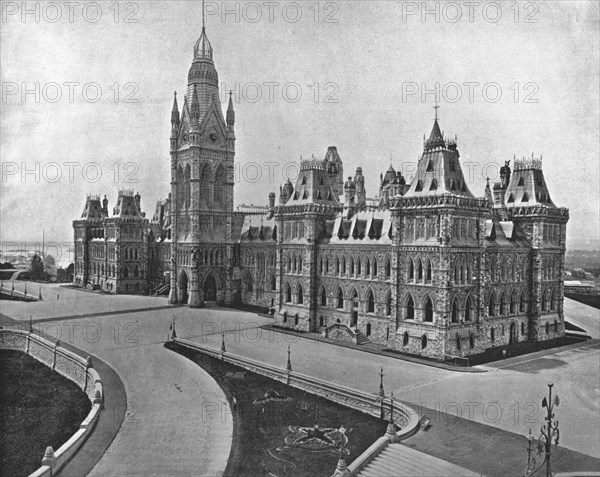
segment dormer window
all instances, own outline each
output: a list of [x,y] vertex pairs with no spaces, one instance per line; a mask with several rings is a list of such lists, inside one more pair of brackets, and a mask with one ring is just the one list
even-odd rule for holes
[[423,190],[422,180],[418,180],[415,190],[417,192],[419,192]]
[[302,181],[301,185],[302,183],[302,185],[306,185],[306,176],[303,176]]
[[449,164],[450,170],[451,172],[455,172],[455,164],[453,160],[452,161],[451,159]]
[[427,167],[426,172],[432,172],[434,171],[434,167],[433,162],[434,161],[430,160]]
[[524,186],[524,181],[523,177],[520,177],[518,184],[518,186]]
[[315,197],[319,200],[322,199],[321,192],[319,189],[317,192],[317,197]]
[[527,192],[525,192],[522,199],[522,202],[527,202],[529,201],[529,197]]
[[509,194],[508,203],[513,203],[514,201],[514,196],[511,192],[510,196]]
[[322,177],[321,177],[319,181],[319,185],[324,185],[324,181]]
[[305,190],[303,194],[303,198],[302,196],[303,199],[308,199],[308,192]]
[[437,185],[437,180],[434,178],[431,183],[430,190],[437,190],[438,184]]

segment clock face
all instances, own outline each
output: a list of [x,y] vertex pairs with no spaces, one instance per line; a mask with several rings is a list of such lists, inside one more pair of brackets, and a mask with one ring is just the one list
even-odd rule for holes
[[216,142],[217,140],[217,134],[213,132],[211,134],[210,132],[209,138],[212,142]]

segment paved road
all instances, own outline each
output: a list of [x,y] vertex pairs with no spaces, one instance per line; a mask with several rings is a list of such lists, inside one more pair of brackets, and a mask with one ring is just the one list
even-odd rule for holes
[[[162,347],[173,315],[169,312],[155,309],[153,313],[143,312],[45,322],[34,325],[48,334],[70,343],[104,360],[118,373],[124,384],[128,399],[127,415],[119,432],[107,451],[89,475],[94,476],[218,476],[225,470],[230,451],[233,428],[231,420],[211,411],[226,408],[226,397],[212,378],[194,363]],[[40,303],[2,302],[0,312],[5,315],[27,321],[30,313],[37,319],[48,318],[43,314],[63,316],[68,313],[80,315],[115,309],[115,301],[129,308],[158,307],[166,305],[166,298],[110,297],[70,290],[60,290],[61,297],[59,301]],[[52,291],[55,297],[55,287],[47,286],[43,293]],[[116,409],[105,409],[107,413],[116,413]]]
[[[258,326],[272,321],[254,314],[217,308],[194,310],[188,308],[158,309],[111,316],[107,302],[116,299],[131,308],[164,306],[164,299],[136,297],[107,297],[87,293],[85,298],[71,300],[70,311],[74,314],[106,309],[106,316],[58,321],[63,331],[75,321],[87,330],[87,341],[75,333],[75,345],[97,354],[115,368],[122,377],[134,407],[138,405],[140,421],[130,426],[126,423],[108,453],[100,462],[95,475],[148,475],[169,474],[161,465],[173,464],[181,475],[198,474],[197,470],[222,465],[227,455],[231,429],[213,422],[203,423],[201,417],[202,404],[224,401],[223,395],[199,369],[161,346],[167,334],[171,317],[175,315],[178,336],[220,348],[221,330],[226,331],[226,345],[228,351],[282,367],[286,366],[287,346],[291,344],[293,369],[297,371],[366,391],[376,392],[379,385],[379,366],[385,367],[385,391],[393,390],[397,398],[440,411],[439,419],[448,419],[442,411],[520,434],[539,427],[544,416],[539,404],[547,391],[546,383],[552,380],[562,401],[556,413],[560,422],[562,446],[600,458],[600,351],[595,346],[553,352],[505,367],[501,363],[479,367],[484,373],[462,373],[404,361],[264,330]],[[38,303],[4,302],[1,313],[25,320]],[[139,325],[139,344],[123,343],[126,333],[130,338],[136,319]],[[91,343],[93,325],[102,327],[103,338],[96,343]],[[49,307],[49,313],[62,317],[66,310]],[[44,318],[45,307],[41,306],[36,312],[37,318]],[[114,330],[118,326],[120,339],[114,344]],[[53,334],[49,323],[40,323],[48,333]],[[207,470],[204,475],[216,474]],[[196,461],[203,465],[194,467]]]
[[585,329],[592,338],[599,339],[600,337],[600,310],[565,297],[564,302],[565,319],[575,325]]

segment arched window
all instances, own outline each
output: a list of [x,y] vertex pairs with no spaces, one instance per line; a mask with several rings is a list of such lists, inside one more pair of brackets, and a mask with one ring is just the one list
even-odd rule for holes
[[546,335],[548,335],[550,330],[549,329],[549,322],[546,322],[545,327],[545,331]]
[[322,274],[323,274],[323,260],[321,257],[319,260],[319,273]]
[[275,275],[271,275],[271,290],[274,291],[276,290],[276,277]]
[[378,267],[377,260],[376,257],[373,261],[372,266],[373,272],[373,276],[376,278],[378,274]]
[[126,265],[123,270],[123,278],[128,278],[129,272],[128,268]]
[[523,292],[521,292],[519,306],[519,312],[523,313],[524,311],[525,313],[526,308],[525,293]]
[[352,258],[350,258],[349,265],[349,273],[352,277],[354,275],[355,271],[354,263],[354,259]]
[[461,283],[460,282],[460,265],[457,260],[456,264],[455,262],[454,277],[454,282],[457,284]]
[[294,325],[297,326],[299,322],[299,317],[298,313],[296,313],[294,319]]
[[424,349],[427,347],[428,342],[427,335],[424,334],[421,339],[421,348]]
[[292,293],[290,284],[288,283],[286,286],[286,291],[285,300],[287,303],[291,303],[292,299]]
[[200,176],[199,187],[199,191],[200,201],[201,205],[208,206],[212,203],[211,198],[210,190],[213,180],[212,170],[211,170],[209,165],[207,163],[201,171]]
[[297,258],[298,257],[294,256],[293,261],[293,267],[292,269],[293,273],[296,273],[297,269]]
[[224,199],[225,199],[224,195],[225,187],[225,174],[222,166],[219,166],[216,173],[214,177],[214,203],[218,205],[223,205]]
[[472,311],[471,298],[469,295],[466,300],[465,307],[465,321],[469,323],[472,319]]
[[390,279],[391,275],[391,263],[389,258],[386,259],[385,268],[385,280]]
[[361,260],[362,259],[358,258],[356,264],[356,274],[359,276],[361,276],[362,272],[361,267]]
[[325,268],[324,266],[325,270],[324,269],[325,273],[328,273],[329,271],[329,264],[328,257],[326,257],[325,260]]
[[287,323],[287,316],[288,318],[287,312],[284,312],[283,315],[283,322],[284,324]]
[[414,280],[414,263],[412,259],[408,259],[408,276],[409,280]]
[[319,319],[319,326],[322,328],[324,325],[324,317],[321,315]]
[[490,330],[490,339],[493,343],[495,340],[495,330],[493,326]]
[[370,323],[368,323],[366,327],[366,335],[368,338],[371,334],[371,330],[372,328]]
[[299,304],[303,304],[303,289],[301,285],[298,285],[297,294],[297,303]]
[[511,295],[510,296],[510,306],[509,308],[511,316],[517,312],[517,296],[516,292],[513,291]]
[[186,208],[189,208],[191,204],[191,188],[190,184],[191,176],[191,171],[190,166],[191,165],[187,164],[185,170],[184,180],[185,188],[185,200],[184,198]]
[[339,288],[337,294],[337,308],[341,309],[344,305],[344,299],[343,292],[341,288]]
[[320,300],[320,305],[324,307],[327,305],[327,295],[325,287],[321,287]]
[[135,258],[133,259],[138,260],[139,260],[139,252],[137,248],[136,248],[134,252],[134,256]]
[[461,338],[459,334],[457,332],[456,337],[456,349],[459,351],[461,351]]
[[415,316],[414,301],[411,295],[409,294],[407,299],[406,306],[406,319],[410,319],[410,320],[414,319]]
[[499,300],[500,310],[499,314],[501,316],[505,315],[506,311],[506,299],[504,294],[503,292],[500,296]]
[[405,331],[403,335],[403,346],[407,346],[409,343],[409,336],[408,332]]
[[391,315],[392,303],[392,297],[391,292],[387,292],[389,293],[386,296],[385,309],[385,313],[388,317],[389,316]]
[[525,336],[526,332],[525,326],[525,322],[521,322],[521,333],[523,337]]
[[251,274],[247,272],[245,282],[246,288],[246,292],[253,292],[253,278]]
[[459,320],[458,315],[458,302],[456,298],[455,297],[452,303],[451,322],[454,323],[458,323]]
[[431,282],[432,278],[432,271],[431,262],[428,258],[426,261],[425,274],[425,281],[427,282]]
[[335,264],[335,270],[336,274],[339,274],[340,272],[340,263],[339,258],[336,257]]
[[375,311],[375,302],[373,292],[369,289],[367,296],[367,312],[372,313],[376,312]]
[[494,292],[490,292],[489,298],[488,301],[488,316],[492,317],[495,316],[495,311],[496,305],[495,300],[495,296]]
[[365,274],[367,277],[370,276],[371,271],[370,260],[369,258],[366,259],[365,270]]
[[550,311],[554,311],[556,309],[555,296],[555,292],[553,289],[551,293],[549,307]]
[[342,259],[342,267],[341,272],[342,274],[346,274],[346,260],[344,256]]
[[541,309],[542,311],[546,311],[547,309],[547,295],[548,297],[547,291],[544,291],[543,298],[542,296]]
[[433,322],[433,305],[431,299],[428,297],[426,297],[424,309],[424,321],[427,322]]
[[138,278],[139,276],[139,270],[137,264],[134,268],[134,278]]
[[184,171],[181,165],[177,169],[177,186],[176,190],[177,194],[177,204],[178,208],[183,208],[185,205],[185,186]]
[[475,338],[473,333],[471,333],[469,337],[469,344],[471,349],[474,349],[475,345]]
[[423,278],[423,265],[421,260],[419,260],[418,265],[418,271],[417,278],[418,280],[422,280]]
[[471,260],[469,260],[467,266],[467,282],[470,283],[471,283],[472,279],[472,264]]

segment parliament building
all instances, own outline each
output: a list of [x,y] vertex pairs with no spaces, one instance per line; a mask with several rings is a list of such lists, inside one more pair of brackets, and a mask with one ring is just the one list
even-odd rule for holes
[[111,212],[107,197],[88,196],[81,218],[74,221],[75,259],[74,285],[110,293],[168,294],[170,303],[199,308],[211,303],[270,309],[276,326],[307,332],[318,332],[327,338],[357,343],[374,342],[396,351],[438,359],[463,358],[499,346],[564,337],[563,280],[567,209],[555,206],[543,176],[541,158],[528,157],[506,162],[500,172],[500,181],[486,186],[483,197],[474,197],[463,175],[457,142],[443,136],[436,116],[429,138],[425,138],[416,173],[409,184],[392,166],[381,176],[377,199],[368,197],[361,167],[344,177],[343,162],[336,147],[329,147],[322,159],[302,160],[295,185],[288,181],[268,197],[268,207],[234,211],[235,114],[231,95],[225,116],[222,110],[212,48],[204,28],[195,46],[185,96],[173,102],[170,137],[171,191],[166,200],[158,202],[151,218],[142,212],[141,197],[132,190],[120,190]]

